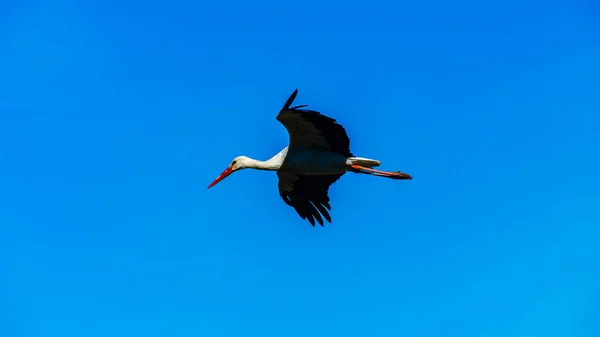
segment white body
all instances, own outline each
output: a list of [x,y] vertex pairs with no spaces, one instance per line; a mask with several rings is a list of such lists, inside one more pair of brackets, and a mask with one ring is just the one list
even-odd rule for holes
[[375,167],[380,165],[381,161],[359,157],[346,157],[324,150],[302,149],[289,151],[289,147],[286,147],[267,161],[260,161],[244,156],[236,157],[232,163],[232,169],[237,170],[237,169],[250,168],[262,170],[268,170],[294,173],[298,175],[323,175],[342,174],[349,170],[353,164],[368,167]]

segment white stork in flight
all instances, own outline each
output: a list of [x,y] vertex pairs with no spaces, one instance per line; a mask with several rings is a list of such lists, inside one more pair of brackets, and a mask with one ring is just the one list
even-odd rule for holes
[[280,195],[284,202],[295,209],[300,217],[309,221],[311,225],[315,227],[315,220],[323,227],[323,217],[331,224],[330,209],[328,191],[329,187],[347,172],[361,173],[394,179],[412,179],[411,175],[400,172],[389,172],[372,169],[382,163],[378,160],[356,157],[350,152],[349,139],[344,128],[333,119],[313,110],[300,109],[308,105],[290,107],[298,92],[297,88],[288,99],[276,118],[288,131],[290,138],[289,145],[267,161],[260,161],[244,156],[239,156],[233,159],[229,166],[207,187],[210,188],[234,172],[248,168],[260,170],[276,171],[279,179],[278,186]]

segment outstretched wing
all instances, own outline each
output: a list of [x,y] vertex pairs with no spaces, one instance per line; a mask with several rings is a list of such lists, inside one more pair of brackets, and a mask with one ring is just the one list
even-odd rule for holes
[[328,191],[330,186],[340,178],[344,174],[332,175],[309,175],[311,176],[298,175],[288,172],[277,172],[279,180],[278,186],[280,195],[286,204],[294,208],[300,217],[309,221],[315,227],[315,220],[323,227],[323,217],[331,224],[331,218],[328,210],[330,210]]
[[347,134],[344,128],[333,119],[313,110],[302,109],[305,105],[290,107],[298,92],[297,88],[288,99],[279,113],[276,118],[288,131],[290,138],[290,142],[289,146],[290,150],[297,149],[325,149],[344,156],[349,157],[353,156],[350,150],[350,142]]

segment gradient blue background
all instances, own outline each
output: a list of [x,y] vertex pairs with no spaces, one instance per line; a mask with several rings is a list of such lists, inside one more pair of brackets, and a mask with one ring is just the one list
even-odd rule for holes
[[[220,2],[174,1],[16,1],[0,2],[0,337],[68,336],[528,336],[600,336],[600,7],[592,1],[508,1],[484,4],[480,1],[304,1]],[[287,145],[288,135],[274,117],[293,89],[299,88],[298,102],[330,114],[348,129],[354,154],[382,160],[384,169],[409,171],[416,178],[409,182],[347,174],[331,188],[333,224],[313,229],[279,198],[275,173],[246,171],[237,173],[210,190],[205,187],[239,154],[265,160]]]

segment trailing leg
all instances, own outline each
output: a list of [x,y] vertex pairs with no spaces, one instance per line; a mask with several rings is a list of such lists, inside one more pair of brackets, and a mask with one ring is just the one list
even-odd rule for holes
[[372,175],[376,176],[385,177],[392,179],[400,179],[409,180],[413,178],[409,174],[403,173],[399,171],[395,172],[391,172],[378,170],[363,166],[357,165],[351,165],[350,167],[352,172]]

